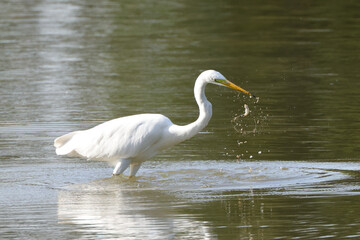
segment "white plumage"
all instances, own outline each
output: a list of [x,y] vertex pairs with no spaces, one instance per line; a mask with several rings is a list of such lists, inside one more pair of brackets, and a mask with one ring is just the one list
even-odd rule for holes
[[122,174],[130,165],[130,176],[135,176],[142,162],[146,161],[155,155],[160,151],[192,137],[207,125],[212,115],[212,107],[210,102],[206,99],[205,92],[205,86],[209,83],[225,86],[241,91],[251,96],[251,94],[227,80],[220,73],[213,70],[207,70],[199,75],[195,83],[194,92],[195,98],[198,105],[200,113],[198,119],[194,122],[184,126],[180,126],[172,123],[168,118],[160,114],[140,114],[114,119],[103,123],[87,130],[71,132],[55,139],[54,143],[57,155],[63,155],[83,157],[91,160],[95,160],[113,162],[117,162],[116,166],[113,172],[114,175]]

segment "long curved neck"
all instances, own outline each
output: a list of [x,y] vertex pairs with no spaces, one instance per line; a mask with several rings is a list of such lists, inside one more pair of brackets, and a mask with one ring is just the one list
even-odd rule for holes
[[205,88],[207,84],[207,83],[200,78],[198,78],[195,83],[194,92],[195,99],[198,105],[199,109],[199,116],[197,120],[196,121],[184,126],[180,126],[174,125],[173,129],[175,134],[179,137],[178,141],[183,141],[192,137],[195,135],[205,127],[206,127],[211,118],[212,114],[212,105],[207,99],[205,95]]
[[200,131],[205,127],[206,127],[210,120],[212,116],[212,106],[210,102],[207,99],[205,95],[205,88],[207,84],[206,82],[201,80],[202,79],[198,79],[195,83],[194,92],[195,99],[198,105],[199,109],[199,115],[198,119],[194,122],[190,124],[186,125],[188,126],[194,131],[196,131],[192,136],[199,132]]

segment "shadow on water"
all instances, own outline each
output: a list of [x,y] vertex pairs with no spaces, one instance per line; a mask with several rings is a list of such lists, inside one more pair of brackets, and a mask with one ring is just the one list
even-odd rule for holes
[[[143,238],[167,239],[172,238],[211,239],[218,237],[249,237],[263,233],[263,239],[274,236],[276,227],[270,231],[266,229],[275,225],[285,229],[283,225],[301,224],[302,214],[310,209],[311,203],[316,205],[318,201],[331,202],[331,197],[357,195],[360,187],[351,183],[351,179],[358,174],[359,166],[354,163],[322,163],[315,166],[311,163],[303,162],[238,162],[198,161],[196,162],[149,162],[143,170],[141,176],[134,179],[128,179],[124,177],[114,177],[101,179],[85,184],[73,185],[59,191],[58,198],[58,216],[60,224],[69,225],[76,225],[76,233],[85,236],[95,235],[100,238],[108,239],[121,237],[122,239]],[[273,223],[269,222],[269,217],[276,219],[281,212],[281,208],[288,208],[281,203],[290,200],[293,204],[290,209],[291,214],[297,215],[298,220],[285,214],[285,219]],[[304,233],[308,238],[326,230],[326,223],[318,225],[318,231]],[[157,167],[174,170],[162,170]],[[211,213],[204,216],[204,212]],[[347,178],[350,182],[345,184]],[[310,199],[305,201],[300,199]],[[228,232],[224,233],[225,228]]]

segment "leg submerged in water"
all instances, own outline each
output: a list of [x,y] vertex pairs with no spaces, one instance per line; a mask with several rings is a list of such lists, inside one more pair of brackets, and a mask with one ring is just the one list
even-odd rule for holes
[[129,166],[131,161],[126,159],[122,159],[122,160],[118,162],[113,171],[113,175],[119,175],[123,173]]
[[131,164],[130,165],[130,177],[134,177],[139,169],[141,165],[141,163],[133,163]]

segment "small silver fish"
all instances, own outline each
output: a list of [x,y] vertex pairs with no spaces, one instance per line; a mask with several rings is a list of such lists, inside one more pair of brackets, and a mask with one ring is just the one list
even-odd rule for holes
[[244,104],[244,108],[245,110],[244,114],[240,115],[243,117],[247,116],[248,114],[249,116],[250,110],[247,104]]

